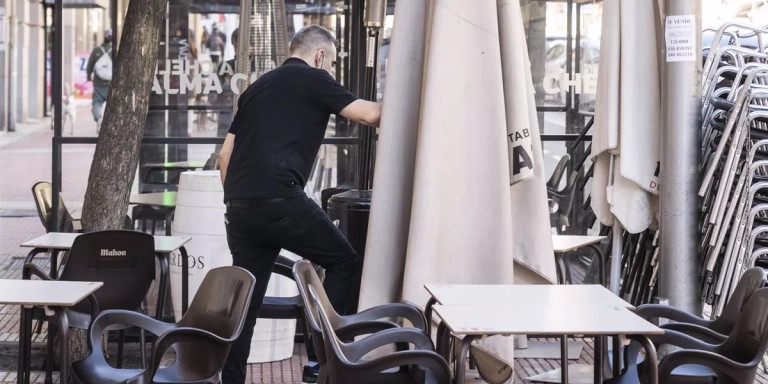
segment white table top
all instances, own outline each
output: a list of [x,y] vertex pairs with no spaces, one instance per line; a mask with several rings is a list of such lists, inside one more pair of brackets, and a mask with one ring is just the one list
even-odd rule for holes
[[[65,233],[51,232],[23,243],[19,246],[30,248],[41,248],[61,250],[66,250],[70,249],[74,240],[81,233]],[[190,237],[174,236],[154,236],[156,252],[165,253],[175,251],[191,240]]]
[[596,305],[582,308],[566,305],[554,305],[538,304],[529,306],[510,303],[503,306],[495,307],[451,306],[435,305],[434,311],[455,335],[504,335],[527,334],[565,335],[619,335],[642,334],[663,334],[663,330],[638,316],[626,308],[621,307]]
[[575,308],[586,308],[595,305],[621,307],[634,309],[634,306],[617,296],[601,285],[509,285],[451,284],[427,284],[423,286],[439,304],[450,305],[499,306],[513,306],[519,308],[540,304],[569,305]]
[[129,204],[151,206],[170,208],[175,208],[177,199],[177,191],[168,191],[166,192],[147,193],[139,194],[132,194],[129,200]]
[[605,239],[605,236],[588,236],[566,235],[553,235],[552,238],[554,252],[559,253],[572,251],[589,245],[598,243]]
[[75,305],[102,286],[102,282],[57,281],[31,280],[18,280],[0,279],[0,304],[22,305],[55,306],[66,307]]

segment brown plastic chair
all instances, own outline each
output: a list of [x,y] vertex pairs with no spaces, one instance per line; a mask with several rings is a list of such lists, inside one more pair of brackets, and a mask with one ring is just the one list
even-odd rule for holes
[[[304,259],[294,264],[293,272],[303,304],[303,308],[305,312],[307,333],[311,334],[311,339],[319,365],[318,384],[324,384],[328,382],[329,368],[327,364],[326,348],[319,315],[319,309],[311,297],[309,291],[310,287],[314,289],[318,299],[322,306],[335,334],[345,340],[350,340],[357,336],[369,334],[400,327],[390,320],[398,318],[406,318],[415,328],[402,328],[408,332],[416,332],[426,335],[426,319],[420,309],[410,304],[404,303],[397,303],[387,304],[371,308],[353,315],[341,316],[336,313],[327,297],[320,278],[312,264]],[[398,347],[403,349],[408,347],[402,344]]]
[[[119,309],[135,310],[139,309],[155,277],[155,261],[154,238],[148,234],[132,231],[113,230],[93,232],[77,236],[63,265],[58,280],[69,281],[96,281],[103,282],[103,286],[94,293],[100,310]],[[65,314],[70,327],[87,330],[95,314],[87,303],[82,302],[76,306],[66,309]],[[44,280],[55,280],[36,265],[28,261],[23,267],[23,279],[30,279],[33,275]],[[48,355],[46,367],[46,376],[50,377],[53,359],[53,337],[48,337]],[[56,322],[55,318],[44,316],[44,312],[38,308],[33,317],[46,319]],[[122,360],[122,336],[118,352],[118,365]],[[27,322],[32,323],[30,317]],[[66,334],[60,336],[67,338]]]
[[635,313],[648,320],[655,318],[665,318],[675,321],[663,325],[662,328],[681,332],[710,343],[719,343],[727,338],[741,315],[743,308],[755,291],[766,286],[768,282],[765,270],[758,267],[749,269],[743,274],[733,292],[720,317],[713,320],[707,320],[670,306],[655,304],[647,304],[639,306]]
[[[103,312],[95,319],[89,332],[91,351],[89,356],[73,365],[73,378],[76,383],[103,384],[196,383],[220,383],[222,369],[232,343],[239,335],[245,321],[246,312],[255,284],[255,278],[245,269],[238,267],[222,267],[213,269],[207,273],[188,310],[177,324],[162,322],[139,313],[122,310],[112,310]],[[109,366],[102,351],[102,333],[113,326],[122,324],[137,326],[158,336],[153,344],[149,369],[119,369]],[[160,364],[164,354],[172,349],[177,356],[171,365],[161,368]]]
[[35,203],[40,220],[47,232],[59,231],[68,232],[78,232],[82,231],[82,226],[80,220],[73,219],[66,207],[62,198],[59,195],[58,208],[58,225],[54,226],[52,220],[53,220],[52,209],[53,204],[52,191],[52,184],[48,182],[38,182],[33,185],[32,190]]
[[[338,338],[330,321],[325,307],[327,303],[323,303],[314,286],[309,286],[308,290],[318,314],[325,343],[325,353],[327,358],[329,381],[334,384],[357,384],[361,383],[372,384],[447,384],[451,382],[450,369],[447,362],[440,355],[433,351],[431,339],[418,329],[408,328],[394,328],[381,331],[357,341],[343,342]],[[372,351],[384,346],[405,343],[415,345],[415,350],[402,350],[369,360],[362,360],[364,356]]]
[[743,307],[741,313],[727,338],[722,343],[710,344],[673,330],[665,330],[664,335],[654,335],[649,337],[657,347],[664,344],[668,344],[683,348],[667,355],[661,360],[658,368],[660,384],[689,383],[743,384],[754,382],[757,370],[768,345],[768,288],[762,288],[755,291]]

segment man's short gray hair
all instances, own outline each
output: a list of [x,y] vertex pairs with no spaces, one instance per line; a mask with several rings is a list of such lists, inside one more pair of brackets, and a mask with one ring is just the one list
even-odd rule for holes
[[319,49],[326,49],[333,45],[338,51],[339,44],[334,35],[331,31],[323,27],[315,25],[310,25],[298,31],[291,40],[289,50],[291,55],[305,56],[313,53]]

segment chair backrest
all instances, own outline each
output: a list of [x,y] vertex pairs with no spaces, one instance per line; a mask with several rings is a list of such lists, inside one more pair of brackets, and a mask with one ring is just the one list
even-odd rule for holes
[[319,302],[324,303],[322,306],[331,324],[335,323],[338,316],[329,301],[320,278],[315,269],[309,261],[301,260],[295,263],[293,269],[293,273],[305,310],[306,320],[311,330],[316,356],[320,364],[325,364],[326,360],[321,322],[318,307],[310,294],[310,286],[314,289]]
[[38,182],[32,186],[33,195],[39,217],[43,225],[47,232],[51,232],[58,228],[62,232],[73,232],[74,228],[72,223],[73,219],[66,207],[60,195],[58,198],[58,225],[54,226],[52,222],[53,218],[52,211],[53,202],[52,191],[52,184],[48,182]]
[[[337,382],[341,379],[333,377],[343,373],[344,367],[352,364],[347,357],[342,347],[342,342],[338,338],[328,317],[328,313],[324,310],[320,293],[315,287],[310,285],[307,288],[310,299],[317,311],[318,321],[320,325],[323,338],[326,358],[328,371],[330,375],[329,382]],[[315,345],[316,350],[321,346]]]
[[570,155],[566,154],[561,157],[552,174],[549,180],[547,181],[546,186],[548,190],[557,191],[563,175],[570,161]]
[[[145,297],[155,276],[155,253],[153,236],[141,232],[118,230],[108,230],[83,234],[76,237],[62,270],[59,280],[82,281],[100,281],[105,284],[94,293],[101,311],[111,309],[137,310]],[[87,301],[73,308],[77,312],[88,313],[89,309]]]
[[768,346],[768,288],[761,288],[754,291],[747,302],[743,307],[740,315],[730,334],[726,340],[718,349],[718,353],[739,363],[754,367],[755,372]]
[[721,316],[712,322],[712,329],[722,334],[729,335],[741,314],[742,310],[754,292],[759,289],[765,287],[768,282],[765,270],[759,267],[754,267],[746,271],[741,277],[726,305],[723,310]]
[[241,333],[248,308],[256,281],[255,277],[248,271],[239,267],[227,266],[212,269],[205,276],[187,311],[177,325],[181,327],[188,327],[200,329],[210,332],[228,341],[227,345],[218,345],[214,348],[202,348],[192,340],[176,344],[176,360],[187,366],[194,367],[200,372],[204,372],[213,376],[222,369],[232,343]]

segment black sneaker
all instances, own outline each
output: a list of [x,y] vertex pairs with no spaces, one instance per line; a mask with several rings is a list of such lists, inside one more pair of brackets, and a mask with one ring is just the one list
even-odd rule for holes
[[319,363],[310,361],[308,364],[303,367],[302,382],[307,383],[316,383],[318,379],[319,373]]

